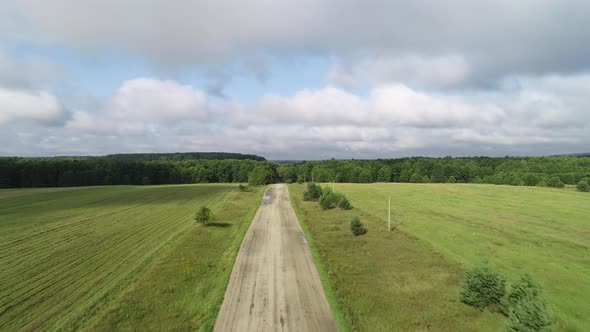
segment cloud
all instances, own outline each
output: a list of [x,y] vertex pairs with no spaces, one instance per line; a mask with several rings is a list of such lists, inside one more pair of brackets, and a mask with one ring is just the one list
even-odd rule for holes
[[[81,50],[122,49],[157,62],[193,64],[218,63],[228,59],[242,58],[261,53],[273,54],[277,56],[314,53],[345,57],[359,54],[388,54],[402,59],[375,65],[385,66],[393,77],[416,74],[434,82],[453,82],[462,79],[461,58],[470,66],[469,79],[475,81],[493,80],[511,74],[535,75],[550,73],[571,73],[590,67],[590,44],[583,42],[590,39],[590,3],[582,0],[554,1],[550,0],[522,1],[494,0],[472,1],[464,0],[411,2],[399,0],[369,0],[360,2],[352,0],[274,1],[255,0],[246,2],[229,0],[205,1],[146,2],[139,0],[93,0],[77,1],[11,0],[4,7],[2,21],[14,21],[18,16],[23,39]],[[421,59],[432,57],[457,68],[446,73],[434,74],[420,70]],[[402,64],[410,62],[410,70],[406,71]]]
[[177,82],[148,78],[138,78],[124,82],[116,92],[101,103],[102,110],[77,110],[63,128],[17,129],[13,135],[19,142],[10,154],[18,154],[17,149],[58,153],[110,153],[119,151],[236,151],[261,154],[270,158],[288,159],[347,158],[370,158],[415,155],[462,155],[551,154],[582,151],[590,145],[590,113],[586,109],[590,96],[590,75],[550,75],[541,77],[512,77],[503,82],[500,90],[465,93],[453,90],[440,93],[417,89],[401,84],[388,84],[373,88],[365,96],[332,86],[316,89],[303,89],[291,95],[268,94],[251,103],[244,103],[237,100],[210,101],[205,92]]
[[8,89],[0,87],[0,126],[19,121],[24,121],[48,123],[59,119],[62,115],[62,106],[57,98],[52,94],[46,91],[29,91]]
[[404,82],[408,85],[441,87],[450,86],[456,86],[466,82],[469,78],[470,68],[465,58],[458,55],[451,55],[431,57],[416,55],[406,55],[402,56],[380,56],[362,59],[364,60],[347,68],[338,65],[333,68],[329,76],[330,80],[349,88],[353,83],[364,82],[368,82],[374,86],[399,82]]
[[191,85],[183,85],[175,81],[165,80],[165,81],[153,78],[138,78],[124,82],[114,95],[104,103],[105,110],[96,112],[80,111],[75,112],[71,121],[67,123],[66,127],[71,130],[80,132],[101,134],[114,133],[137,135],[159,126],[173,126],[182,121],[203,122],[207,121],[207,95],[202,91],[193,89]]

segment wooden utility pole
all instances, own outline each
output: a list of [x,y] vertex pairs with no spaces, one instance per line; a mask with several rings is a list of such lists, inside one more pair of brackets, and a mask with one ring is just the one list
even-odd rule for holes
[[388,203],[388,231],[391,231],[391,227],[390,225],[391,221],[391,217],[390,200],[391,196],[389,194]]

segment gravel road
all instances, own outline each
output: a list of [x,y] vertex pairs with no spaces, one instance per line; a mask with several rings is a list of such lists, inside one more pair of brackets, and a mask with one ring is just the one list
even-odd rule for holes
[[315,266],[309,249],[289,200],[288,187],[284,184],[275,184],[268,189],[247,233],[241,245],[215,326],[214,331],[337,331],[337,327],[328,304]]

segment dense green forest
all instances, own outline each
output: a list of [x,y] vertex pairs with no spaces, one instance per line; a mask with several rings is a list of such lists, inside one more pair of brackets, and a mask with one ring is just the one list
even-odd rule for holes
[[139,153],[117,154],[111,154],[103,156],[66,156],[44,157],[35,157],[29,159],[73,160],[106,159],[122,161],[173,161],[196,160],[222,160],[229,159],[266,161],[265,157],[249,154],[218,152],[177,152],[173,153]]
[[[287,182],[303,181],[368,183],[372,182],[453,183],[481,183],[557,187],[576,184],[581,180],[590,177],[590,157],[516,157],[494,158],[489,157],[439,158],[415,157],[411,158],[368,160],[331,160],[287,163],[280,165],[266,161],[262,157],[241,159],[215,159],[235,154],[211,153],[192,153],[188,154],[145,154],[115,155],[79,159],[75,157],[37,158],[0,158],[0,188],[74,186],[123,184],[168,184],[234,182],[258,184],[266,184],[281,180]],[[192,156],[197,159],[183,160]],[[214,159],[201,159],[209,156]]]
[[207,160],[200,159],[192,160],[180,160],[150,161],[115,159],[108,157],[86,159],[42,158],[0,158],[0,188],[33,187],[51,187],[130,184],[173,184],[192,183],[247,182],[254,184],[267,184],[275,181],[277,172],[275,163],[247,159]]
[[382,182],[439,183],[445,182],[460,183],[486,183],[493,184],[554,186],[558,187],[567,184],[573,185],[582,179],[590,177],[590,157],[516,157],[494,158],[489,157],[439,158],[414,157],[410,158],[374,160],[338,160],[312,161],[301,164],[286,164],[279,166],[279,177],[286,182],[305,181],[328,182],[342,182],[359,183]]

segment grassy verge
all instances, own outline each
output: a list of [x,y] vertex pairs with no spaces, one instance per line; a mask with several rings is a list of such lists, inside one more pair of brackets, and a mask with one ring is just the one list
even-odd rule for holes
[[[458,294],[464,271],[460,264],[451,262],[438,253],[427,243],[403,231],[387,232],[383,220],[356,207],[348,211],[337,209],[322,211],[317,202],[302,201],[303,185],[292,184],[290,188],[292,203],[305,230],[313,240],[316,261],[328,282],[323,281],[328,293],[334,296],[348,327],[355,331],[425,330],[449,331],[496,331],[504,325],[504,319],[501,315],[475,309],[460,303]],[[359,216],[369,230],[367,234],[357,237],[351,234],[349,224],[352,216]],[[351,199],[353,206],[359,202]]]
[[211,331],[214,325],[241,241],[258,207],[264,188],[259,187],[250,192],[232,192],[225,203],[216,210],[218,221],[206,227],[195,224],[171,246],[160,254],[147,271],[143,274],[99,315],[95,317],[86,325],[85,329],[101,331],[120,330],[190,330]]
[[347,332],[351,331],[349,324],[339,302],[334,288],[328,274],[322,261],[322,257],[319,252],[314,240],[313,236],[307,227],[306,223],[302,221],[301,215],[298,204],[293,204],[295,198],[291,189],[292,185],[289,185],[289,195],[295,213],[298,219],[305,236],[320,277],[324,291],[340,332]]
[[588,212],[590,205],[590,195],[577,191],[571,187],[562,189],[468,184],[382,184],[336,184],[336,190],[345,193],[359,210],[379,216],[382,225],[387,221],[387,197],[391,194],[392,208],[392,219],[395,224],[428,244],[450,261],[465,267],[487,260],[512,282],[525,273],[529,273],[541,283],[556,320],[556,329],[566,331],[590,331],[590,247],[589,243],[590,227]]

